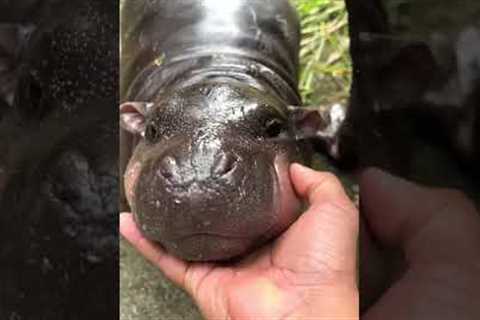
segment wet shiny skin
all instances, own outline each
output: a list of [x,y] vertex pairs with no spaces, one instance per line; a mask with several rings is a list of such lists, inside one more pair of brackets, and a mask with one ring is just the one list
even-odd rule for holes
[[125,195],[141,230],[149,238],[159,242],[171,252],[187,260],[217,260],[228,259],[245,253],[277,235],[291,224],[299,213],[299,203],[291,187],[288,175],[288,164],[294,161],[305,162],[308,158],[308,150],[295,141],[287,106],[301,104],[297,89],[299,26],[295,12],[286,1],[237,0],[228,2],[227,9],[220,0],[192,1],[132,2],[125,2],[122,16],[122,62],[121,92],[123,101],[142,101],[150,104],[143,114],[144,130],[130,143],[122,140],[123,154],[130,161],[123,160]]

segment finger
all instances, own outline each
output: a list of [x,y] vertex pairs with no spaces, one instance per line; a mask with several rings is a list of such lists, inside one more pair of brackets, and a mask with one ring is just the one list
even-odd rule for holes
[[128,213],[122,213],[120,216],[120,232],[124,238],[144,256],[148,260],[156,266],[163,272],[165,276],[180,286],[182,286],[188,267],[186,263],[168,254],[159,246],[145,238],[140,232],[135,223],[132,214]]
[[360,196],[363,212],[373,233],[384,245],[400,247],[412,258],[444,258],[462,255],[466,253],[475,251],[480,242],[480,221],[474,205],[464,196],[460,192],[444,189],[436,189],[424,187],[393,176],[377,169],[368,169],[360,177]]
[[302,273],[316,273],[323,278],[318,281],[338,281],[340,277],[351,285],[355,282],[358,227],[358,212],[345,193],[338,179],[333,174],[318,172],[296,164],[291,166],[291,176],[293,184],[300,197],[307,198],[310,203],[310,207],[289,229],[280,239],[274,251],[274,263],[295,272]]
[[350,210],[354,209],[354,205],[345,192],[345,190],[337,177],[331,173],[327,172],[321,172],[313,170],[300,164],[295,163],[290,166],[291,179],[295,189],[299,196],[307,200],[310,204],[330,202],[342,207],[346,210]]

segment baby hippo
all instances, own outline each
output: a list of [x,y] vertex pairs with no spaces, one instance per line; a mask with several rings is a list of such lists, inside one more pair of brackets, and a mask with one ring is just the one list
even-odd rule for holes
[[209,0],[159,1],[132,1],[124,2],[122,13],[122,72],[121,79],[122,103],[120,107],[121,135],[121,169],[124,176],[124,195],[141,231],[146,237],[159,243],[175,256],[192,261],[226,260],[249,252],[285,230],[299,216],[301,207],[289,180],[288,167],[294,161],[308,164],[311,154],[310,145],[300,138],[318,130],[321,118],[315,110],[295,107],[301,104],[297,89],[299,26],[296,14],[286,0],[236,0],[228,2]]

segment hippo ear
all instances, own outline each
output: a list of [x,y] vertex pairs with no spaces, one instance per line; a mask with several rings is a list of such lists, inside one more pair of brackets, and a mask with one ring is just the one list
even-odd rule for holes
[[289,110],[296,136],[297,139],[317,138],[322,139],[335,136],[339,129],[345,118],[345,108],[339,104],[328,107],[322,106],[315,107],[315,106],[302,107],[290,106]]
[[293,106],[289,107],[290,117],[295,134],[296,140],[309,139],[313,139],[322,142],[327,148],[329,154],[336,158],[338,151],[338,140],[340,129],[345,119],[346,115],[345,107],[339,104],[335,104],[328,107],[323,106],[313,107],[299,107]]
[[149,107],[153,104],[145,102],[125,102],[120,105],[120,126],[124,129],[131,133],[135,134],[142,135],[145,130],[145,116]]

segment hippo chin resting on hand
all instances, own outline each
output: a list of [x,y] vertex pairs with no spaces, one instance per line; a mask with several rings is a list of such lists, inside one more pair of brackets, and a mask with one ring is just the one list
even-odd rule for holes
[[225,260],[247,253],[285,230],[300,214],[301,204],[292,188],[288,173],[289,164],[294,161],[308,164],[312,148],[300,137],[313,136],[322,125],[322,118],[316,110],[292,107],[301,103],[297,90],[299,27],[296,14],[286,0],[238,0],[226,2],[209,0],[159,1],[131,1],[124,2],[122,10],[122,74],[121,79],[122,103],[120,107],[121,135],[121,149],[124,195],[141,231],[146,237],[159,243],[174,255],[187,260],[200,261]]

